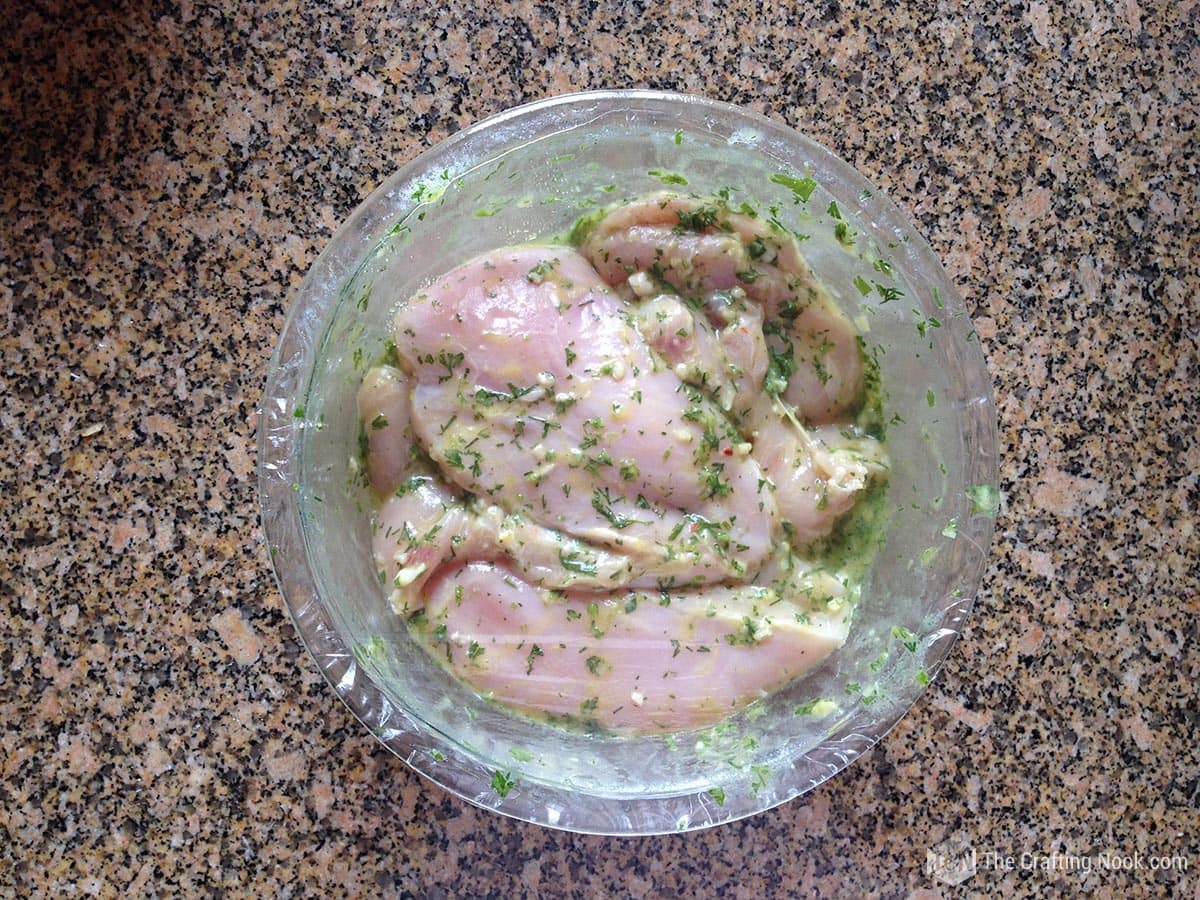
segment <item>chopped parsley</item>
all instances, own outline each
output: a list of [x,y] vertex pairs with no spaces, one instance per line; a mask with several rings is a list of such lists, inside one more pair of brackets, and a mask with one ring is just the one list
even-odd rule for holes
[[781,173],[770,176],[769,180],[773,183],[781,185],[789,189],[799,202],[807,203],[818,185],[814,179],[808,177],[800,178]]
[[786,392],[791,376],[796,372],[793,343],[784,337],[785,349],[779,349],[771,343],[767,344],[769,362],[763,389],[771,394],[779,395]]
[[439,376],[439,383],[445,382],[454,376],[456,368],[463,363],[465,357],[463,352],[450,353],[442,349],[437,356],[437,362],[446,369],[447,374],[443,376]]
[[1000,503],[999,492],[990,485],[979,485],[966,488],[964,492],[972,502],[972,514],[993,515],[998,511]]
[[770,774],[770,770],[769,766],[763,765],[751,765],[751,771],[750,790],[752,796],[757,797],[758,793],[767,785]]
[[589,558],[578,550],[560,550],[559,559],[563,568],[569,571],[588,576],[594,576],[598,573],[595,558]]
[[632,524],[636,521],[617,514],[612,510],[612,499],[607,488],[599,488],[593,492],[592,501],[592,507],[616,529],[621,530]]
[[551,272],[558,261],[556,258],[549,260],[543,260],[533,267],[526,275],[526,279],[533,284],[540,284],[545,280],[545,276]]
[[722,498],[729,495],[733,489],[731,484],[727,478],[723,476],[724,463],[718,462],[712,462],[702,468],[700,475],[703,499]]
[[533,644],[529,653],[526,658],[527,665],[526,670],[527,675],[531,674],[535,660],[544,656],[544,653],[537,643]]
[[683,175],[676,173],[666,172],[657,170],[649,170],[647,174],[658,178],[663,184],[670,185],[679,185],[684,186],[688,184],[688,180]]
[[508,796],[515,785],[515,781],[509,772],[503,772],[497,769],[493,774],[491,781],[491,786],[494,792],[502,799]]
[[716,207],[703,207],[690,211],[678,210],[676,214],[679,221],[674,230],[676,233],[693,232],[703,232],[717,224],[719,212]]
[[916,652],[918,644],[918,637],[910,630],[902,626],[895,626],[891,632],[893,637],[897,638],[909,652]]

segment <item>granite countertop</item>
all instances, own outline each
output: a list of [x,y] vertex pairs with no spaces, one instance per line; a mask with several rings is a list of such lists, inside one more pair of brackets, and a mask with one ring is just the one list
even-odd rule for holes
[[[475,11],[392,4],[49,2],[9,6],[0,46],[0,434],[0,894],[22,896],[229,895],[612,896],[1037,896],[1085,891],[1200,897],[1197,608],[1200,595],[1197,198],[1198,12],[1196,2],[1032,2],[967,12],[952,4],[827,3],[774,12],[758,4],[493,3]],[[437,140],[508,105],[570,90],[628,86],[681,89],[743,104],[800,128],[851,162],[912,214],[966,297],[995,383],[1003,459],[998,531],[977,608],[946,667],[914,710],[866,756],[809,795],[751,819],[699,833],[627,840],[572,835],[521,824],[469,806],[416,776],[357,725],[323,680],[295,636],[260,543],[254,472],[256,412],[273,343],[301,277],[338,224],[385,175]],[[925,873],[926,853],[950,840],[976,849],[978,871],[958,887]],[[1128,856],[1132,870],[1070,870],[1065,859]]]

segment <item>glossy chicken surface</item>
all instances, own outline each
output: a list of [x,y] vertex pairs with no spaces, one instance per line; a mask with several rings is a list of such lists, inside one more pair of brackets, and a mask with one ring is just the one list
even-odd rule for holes
[[[568,247],[515,248],[470,262],[409,303],[396,318],[397,347],[403,365],[413,373],[413,429],[439,468],[459,487],[509,512],[626,557],[628,578],[652,575],[652,583],[670,586],[739,578],[759,565],[769,550],[776,507],[756,460],[734,449],[743,443],[709,398],[684,388],[675,374],[656,361],[617,296],[601,283],[589,263]],[[695,528],[699,515],[712,527]],[[528,276],[542,268],[536,284]]]
[[847,632],[842,616],[819,614],[798,622],[791,605],[782,604],[775,590],[746,585],[676,592],[665,606],[660,595],[632,592],[595,595],[572,592],[557,597],[534,589],[499,563],[476,562],[452,569],[431,589],[425,612],[434,626],[435,643],[456,670],[479,689],[528,709],[617,729],[679,730],[723,718],[754,698],[800,674],[841,644]]
[[608,283],[615,286],[637,277],[628,271],[650,274],[679,293],[708,307],[739,291],[756,304],[763,338],[790,371],[782,397],[808,421],[816,425],[831,422],[854,407],[861,398],[863,366],[853,326],[827,295],[800,254],[794,239],[761,219],[723,209],[718,203],[664,193],[649,196],[616,209],[597,224],[581,248]]
[[852,606],[847,584],[803,555],[804,548],[827,535],[887,471],[884,448],[851,427],[862,398],[863,362],[854,331],[814,278],[791,239],[750,215],[664,193],[615,208],[596,222],[578,247],[540,243],[499,249],[454,268],[400,308],[394,322],[395,363],[368,372],[358,398],[370,482],[384,499],[374,523],[374,554],[389,600],[448,668],[477,690],[521,711],[622,731],[681,730],[716,721],[816,665],[844,641]]

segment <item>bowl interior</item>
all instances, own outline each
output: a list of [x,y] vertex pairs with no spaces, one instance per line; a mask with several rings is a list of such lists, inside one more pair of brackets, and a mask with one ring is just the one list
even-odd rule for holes
[[[795,132],[747,111],[697,98],[644,92],[571,95],[510,111],[461,133],[400,170],[374,193],[342,228],[309,274],[289,315],[273,365],[264,405],[260,470],[264,521],[278,578],[302,638],[343,700],[388,746],[422,773],[474,803],[541,824],[587,832],[646,833],[702,827],[757,812],[802,793],[844,767],[884,734],[920,694],[952,644],[978,587],[995,512],[995,413],[982,355],[959,297],[926,245],[899,211],[844,162]],[[357,468],[355,391],[364,372],[382,356],[396,306],[455,264],[491,248],[565,233],[579,217],[616,201],[663,189],[724,197],[734,209],[744,203],[807,236],[801,248],[832,296],[856,324],[882,372],[892,472],[880,509],[885,535],[868,573],[848,642],[813,673],[715,727],[676,735],[620,738],[564,731],[524,719],[481,699],[432,662],[388,606],[371,558],[368,496]]]

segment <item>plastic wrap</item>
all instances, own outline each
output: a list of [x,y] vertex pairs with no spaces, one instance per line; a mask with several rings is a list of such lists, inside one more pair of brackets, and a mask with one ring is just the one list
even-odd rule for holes
[[[887,732],[934,678],[972,607],[992,533],[997,495],[995,414],[986,368],[958,293],[906,218],[847,164],[795,132],[754,113],[692,96],[632,91],[576,94],[511,110],[457,134],[400,169],[358,208],[315,262],[289,312],[271,367],[261,413],[259,467],[262,518],[272,564],[299,634],[338,697],[387,747],[417,771],[475,805],[542,825],[588,833],[644,834],[698,829],[751,815],[804,793],[850,764]],[[815,671],[717,725],[685,733],[631,737],[577,733],[530,721],[479,697],[433,662],[386,603],[370,554],[370,498],[357,471],[355,391],[366,366],[383,352],[396,306],[451,266],[484,250],[559,233],[595,206],[662,188],[708,194],[726,189],[735,203],[752,199],[795,229],[818,231],[832,201],[847,225],[850,241],[805,241],[803,251],[837,303],[855,320],[882,367],[892,466],[886,503],[886,537],[865,580],[848,641]],[[881,277],[871,261],[887,257],[899,296],[861,290]],[[794,191],[796,177],[816,182],[806,203]]]

